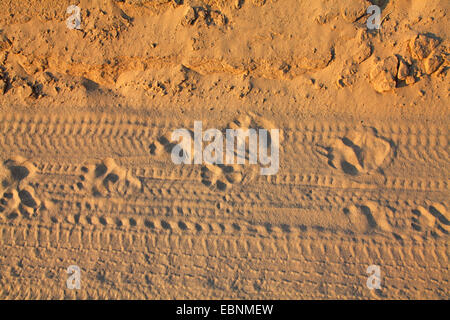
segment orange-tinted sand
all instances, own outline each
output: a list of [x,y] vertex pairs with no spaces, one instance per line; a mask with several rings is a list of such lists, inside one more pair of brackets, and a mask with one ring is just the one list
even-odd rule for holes
[[[282,0],[183,0],[92,0],[0,0],[0,299],[200,299],[231,298],[246,299],[449,299],[449,114],[449,0],[318,1]],[[194,121],[202,121],[204,128],[280,129],[280,165],[277,175],[259,175],[259,165],[175,165],[171,159],[171,133],[178,128],[193,130]],[[375,3],[382,7],[381,30],[368,31],[366,8]],[[81,30],[68,30],[66,8],[73,3],[81,8]],[[68,290],[66,269],[72,264],[81,268],[81,290]],[[371,290],[366,286],[369,265],[380,266],[381,289]]]

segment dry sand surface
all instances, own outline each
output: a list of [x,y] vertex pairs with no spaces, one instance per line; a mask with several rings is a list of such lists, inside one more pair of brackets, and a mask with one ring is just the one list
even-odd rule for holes
[[[449,115],[449,0],[334,1],[330,0],[179,0],[0,0],[0,299],[159,299],[163,298],[312,299],[449,299]],[[280,129],[279,170],[275,175],[259,175],[259,165],[173,164],[171,133],[178,128],[193,130],[194,121],[202,121],[204,128]],[[366,9],[375,2],[383,9],[381,30],[368,30]],[[66,288],[67,269],[72,264],[81,268],[81,290]],[[81,7],[81,30],[66,27],[68,5]],[[380,266],[381,288],[370,290],[366,285],[369,265]]]

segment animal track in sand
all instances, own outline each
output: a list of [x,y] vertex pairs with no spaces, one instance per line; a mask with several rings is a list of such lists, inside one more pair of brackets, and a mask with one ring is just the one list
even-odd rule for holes
[[112,194],[118,194],[123,196],[141,190],[141,183],[139,179],[131,175],[131,173],[125,169],[118,166],[114,160],[110,158],[107,158],[95,164],[89,164],[80,168],[82,172],[79,177],[79,180],[74,187],[75,190],[86,191],[91,193],[95,196],[102,196]]
[[170,134],[166,133],[166,134],[162,135],[156,139],[149,146],[149,151],[150,155],[159,157],[160,156],[165,152],[170,155],[172,151],[173,147],[177,144],[170,142]]
[[[240,129],[244,130],[252,129],[256,130],[263,129],[267,130],[268,134],[268,141],[267,148],[271,149],[272,140],[270,134],[271,129],[278,129],[273,122],[268,120],[253,113],[249,112],[248,114],[245,114],[238,117],[233,121],[227,125],[226,129],[236,129],[234,130]],[[245,152],[246,156],[246,160],[248,161],[249,147],[248,137],[245,142],[246,149]],[[279,145],[283,141],[283,137],[282,130],[280,130],[279,139]],[[238,156],[237,152],[235,155]]]
[[[246,141],[240,141],[245,143],[245,158],[246,164],[240,165],[236,164],[230,165],[206,165],[202,166],[201,173],[202,183],[215,189],[224,191],[232,185],[235,184],[244,184],[255,178],[257,165],[253,165],[249,164],[249,140],[247,136]],[[240,116],[230,123],[224,128],[221,130],[225,133],[226,129],[240,129],[244,130],[253,129],[264,129],[268,131],[268,148],[270,148],[272,141],[270,134],[270,129],[277,129],[273,123],[250,112],[249,114]],[[235,156],[237,157],[242,156],[235,150]],[[280,134],[280,140],[282,140],[282,134]]]
[[411,219],[411,225],[414,230],[422,233],[425,235],[430,234],[434,236],[438,236],[440,234],[444,234],[448,235],[450,232],[450,220],[449,215],[445,206],[439,203],[434,203],[427,207],[420,206],[416,209],[412,210],[413,215]]
[[362,204],[352,204],[351,206],[344,208],[344,213],[347,217],[351,226],[352,231],[356,231],[358,233],[366,233],[375,231],[384,232],[392,232],[395,226],[396,228],[394,213],[393,209],[380,206],[380,205],[372,201],[369,201]]
[[[245,164],[221,164],[217,163],[211,164],[203,164],[201,167],[201,183],[215,190],[226,191],[231,185],[240,184],[244,184],[252,180],[257,176],[257,172],[260,164],[250,163],[249,155],[250,151],[249,144],[249,137],[247,136],[244,141],[235,141],[235,145],[239,143],[244,143],[245,147],[244,154],[239,153],[236,147],[234,153],[235,158],[234,161],[237,162],[238,157],[244,157]],[[219,130],[226,136],[226,130],[231,129],[235,130],[240,129],[245,130],[252,129],[256,130],[261,129],[267,130],[268,148],[271,148],[272,144],[276,143],[271,136],[271,129],[277,129],[273,123],[250,112],[249,114],[240,116]],[[153,141],[149,146],[149,152],[152,156],[159,157],[164,153],[171,154],[173,148],[176,144],[169,140],[170,135],[166,133]],[[281,132],[278,141],[283,139]],[[193,138],[193,134],[190,130],[191,138]],[[239,135],[236,139],[242,139]],[[193,154],[193,148],[190,153]]]
[[330,146],[322,148],[327,152],[318,151],[328,158],[328,164],[332,167],[343,172],[348,175],[357,176],[364,174],[369,174],[377,170],[382,172],[382,168],[388,164],[393,159],[395,151],[391,142],[384,138],[379,136],[375,128],[363,128],[363,130],[352,130],[348,132],[343,137],[335,139]]
[[244,177],[242,172],[239,171],[240,165],[208,165],[210,164],[201,167],[201,176],[203,184],[216,190],[224,191],[230,187],[231,185],[243,182]]
[[15,157],[5,161],[0,166],[0,177],[1,181],[0,190],[1,197],[0,202],[0,213],[7,217],[9,219],[14,219],[22,215],[28,217],[37,215],[38,211],[41,207],[41,201],[36,197],[34,188],[29,183],[30,178],[34,176],[36,169],[30,161],[21,157]]

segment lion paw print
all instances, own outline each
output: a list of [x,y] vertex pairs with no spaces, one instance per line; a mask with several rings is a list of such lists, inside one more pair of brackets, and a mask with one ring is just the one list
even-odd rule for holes
[[[236,159],[243,156],[245,164],[209,164],[202,166],[201,173],[202,183],[207,186],[215,190],[225,191],[234,185],[243,185],[255,179],[259,170],[259,164],[249,164],[250,149],[248,136],[245,141],[239,141],[245,145],[244,155],[240,155],[235,149],[234,156]],[[250,112],[249,114],[240,116],[226,126],[223,130],[230,129],[240,129],[245,131],[251,129],[257,130],[260,129],[264,129],[270,132],[271,129],[276,129],[275,125],[269,121]],[[269,132],[269,145],[273,142]],[[278,138],[282,141],[283,137],[281,134]]]
[[372,128],[365,128],[361,131],[351,130],[344,137],[334,140],[331,146],[323,148],[326,152],[318,152],[328,157],[328,164],[332,167],[341,171],[346,174],[353,176],[358,176],[364,174],[369,174],[387,165],[391,161],[393,150],[390,142],[378,135],[376,130]]
[[0,165],[0,177],[1,181],[0,190],[1,194],[0,205],[0,214],[9,219],[14,219],[20,216],[28,217],[37,216],[38,212],[41,207],[41,201],[36,197],[34,189],[30,184],[30,179],[34,176],[36,169],[31,162],[21,157],[15,157],[15,158],[7,160]]
[[103,196],[112,194],[127,195],[140,190],[141,188],[141,183],[139,179],[131,175],[131,173],[117,165],[113,159],[107,158],[99,163],[87,165],[81,167],[81,173],[79,177],[79,180],[74,187],[75,190],[90,192],[95,196]]
[[384,233],[390,233],[402,226],[396,223],[393,208],[384,207],[372,201],[369,201],[362,204],[352,204],[349,206],[344,208],[344,213],[349,222],[350,230],[356,233],[371,233],[375,232]]
[[208,164],[201,168],[201,175],[202,183],[207,186],[215,190],[225,191],[226,190],[236,183],[241,183],[244,178],[243,173],[239,171],[239,165],[213,165]]
[[414,230],[421,233],[425,235],[429,234],[433,236],[446,235],[450,234],[450,219],[447,211],[443,204],[436,203],[431,205],[427,208],[420,206],[416,209],[412,210],[413,215],[411,219],[411,225]]
[[[277,129],[279,130],[275,124],[268,120],[253,113],[247,113],[249,114],[242,115],[238,117],[233,121],[227,125],[226,129],[241,129],[245,131],[251,129],[257,130],[264,129],[268,131],[268,147],[270,147],[272,140],[271,133],[270,133],[272,129]],[[249,144],[248,137],[245,142],[246,150],[245,149],[246,156],[245,158],[248,162]],[[280,131],[279,136],[279,144],[284,141],[282,131]]]

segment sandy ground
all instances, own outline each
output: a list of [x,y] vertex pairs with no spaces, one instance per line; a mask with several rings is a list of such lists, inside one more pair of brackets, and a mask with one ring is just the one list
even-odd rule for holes
[[[181,0],[92,0],[0,0],[0,299],[126,299],[197,298],[308,299],[449,299],[449,110],[449,0],[332,1],[256,0]],[[175,165],[171,159],[171,132],[178,128],[193,129],[194,121],[202,121],[204,128],[280,128],[280,166],[277,175],[261,176],[256,165]],[[382,29],[368,31],[366,10],[373,2],[382,7]],[[66,8],[73,3],[81,8],[81,30],[68,30]],[[81,289],[68,290],[66,269],[72,264],[81,268]],[[370,290],[366,285],[369,265],[380,266],[381,288]]]

